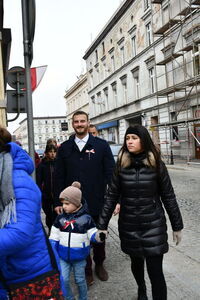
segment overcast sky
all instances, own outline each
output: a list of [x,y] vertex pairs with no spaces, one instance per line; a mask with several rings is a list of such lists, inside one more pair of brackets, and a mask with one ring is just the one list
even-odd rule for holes
[[[76,82],[78,76],[85,71],[85,62],[82,58],[87,48],[118,7],[122,1],[120,0],[36,0],[36,23],[32,67],[47,65],[47,70],[40,84],[33,94],[33,112],[34,116],[42,116],[65,115],[66,109],[63,97],[66,91],[72,84]],[[4,0],[4,28],[11,28],[12,35],[11,54],[9,68],[16,66],[24,67],[22,26],[21,5],[21,0]],[[9,122],[9,129],[11,132],[17,128],[20,120],[25,118],[27,114],[21,114],[19,119],[14,122]],[[12,119],[16,114],[9,114],[8,119]]]

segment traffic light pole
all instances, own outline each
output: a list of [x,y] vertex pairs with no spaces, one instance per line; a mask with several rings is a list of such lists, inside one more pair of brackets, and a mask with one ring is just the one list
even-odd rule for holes
[[[27,120],[28,136],[28,140],[29,154],[33,160],[34,164],[35,162],[34,141],[34,135],[33,116],[32,95],[31,83],[30,66],[30,44],[28,28],[28,17],[27,13],[28,9],[28,1],[26,0],[22,0],[21,4],[22,6],[22,14],[23,32],[23,36],[24,54],[25,74],[26,83],[27,103]],[[33,179],[35,179],[35,171],[32,175]]]

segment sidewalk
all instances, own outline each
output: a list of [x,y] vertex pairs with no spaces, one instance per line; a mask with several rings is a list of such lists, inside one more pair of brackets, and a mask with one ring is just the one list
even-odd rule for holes
[[[121,250],[117,227],[117,217],[113,217],[110,222],[109,229],[109,236],[106,243],[106,249],[107,257],[105,262],[105,266],[109,274],[109,280],[106,282],[101,282],[94,274],[95,282],[89,289],[88,294],[88,300],[137,300],[137,287],[130,269],[130,261],[129,256],[125,255]],[[180,246],[174,246],[171,237],[171,230],[170,228],[169,237],[170,250],[164,257],[164,271],[168,289],[168,300],[200,300],[200,272],[199,263],[184,254]],[[151,290],[149,280],[146,272],[146,281],[147,285],[148,299],[151,300]]]
[[185,161],[187,160],[175,159],[174,162],[174,164],[172,164],[165,162],[166,165],[168,169],[172,169],[187,170],[195,170],[199,169],[200,171],[200,160],[194,160],[190,162]]

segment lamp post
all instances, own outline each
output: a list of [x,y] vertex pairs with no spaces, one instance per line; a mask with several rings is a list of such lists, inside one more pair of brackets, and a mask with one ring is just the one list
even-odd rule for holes
[[[34,135],[33,118],[32,95],[31,83],[30,66],[31,65],[33,56],[32,45],[34,37],[35,25],[35,0],[22,0],[21,4],[22,6],[22,13],[23,35],[24,54],[25,74],[26,83],[27,105],[27,118],[28,138],[29,154],[33,160],[34,163],[35,161],[34,144]],[[33,171],[32,177],[35,179],[35,174]]]

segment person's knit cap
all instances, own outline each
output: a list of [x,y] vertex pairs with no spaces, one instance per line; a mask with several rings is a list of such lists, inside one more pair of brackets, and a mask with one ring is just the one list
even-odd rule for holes
[[141,138],[143,134],[143,130],[144,131],[142,127],[144,127],[138,124],[134,124],[136,125],[129,126],[126,131],[125,136],[128,134],[134,134],[140,137]]
[[72,185],[66,188],[61,192],[59,197],[61,200],[65,200],[71,202],[69,203],[73,203],[75,206],[79,207],[81,203],[82,193],[80,189],[81,188],[81,184],[77,181],[76,181],[72,183]]

